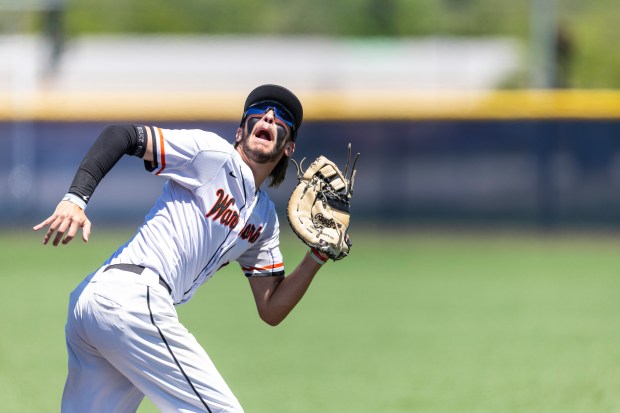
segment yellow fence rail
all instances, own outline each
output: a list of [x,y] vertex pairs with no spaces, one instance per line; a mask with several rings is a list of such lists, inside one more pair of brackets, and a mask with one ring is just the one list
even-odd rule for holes
[[[297,91],[304,104],[305,120],[364,120],[503,119],[620,119],[620,90],[567,90],[561,91],[521,90],[517,91],[472,92],[446,92],[442,91],[422,92],[381,91],[311,92]],[[39,91],[28,93],[8,93],[0,97],[0,121],[88,121],[131,120],[223,120],[230,121],[239,119],[245,95],[232,92],[184,92],[174,93],[98,91],[61,92],[53,91]]]

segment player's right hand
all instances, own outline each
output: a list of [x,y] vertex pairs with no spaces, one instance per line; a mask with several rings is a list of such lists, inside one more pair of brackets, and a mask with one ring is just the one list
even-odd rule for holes
[[79,228],[82,228],[82,238],[84,242],[88,242],[91,226],[91,224],[84,211],[77,205],[69,201],[62,200],[57,206],[56,209],[52,215],[44,221],[32,228],[37,231],[49,225],[49,228],[43,239],[43,245],[47,244],[54,234],[56,232],[52,245],[56,246],[60,243],[65,244],[69,243],[75,236]]

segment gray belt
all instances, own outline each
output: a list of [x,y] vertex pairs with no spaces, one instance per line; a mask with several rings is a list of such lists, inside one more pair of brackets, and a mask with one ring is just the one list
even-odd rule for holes
[[[103,272],[105,272],[112,269],[116,269],[124,271],[128,271],[139,275],[144,271],[145,267],[139,265],[131,264],[113,264],[106,267]],[[167,290],[170,295],[171,293],[171,289],[161,276],[159,276],[159,284],[163,286]]]

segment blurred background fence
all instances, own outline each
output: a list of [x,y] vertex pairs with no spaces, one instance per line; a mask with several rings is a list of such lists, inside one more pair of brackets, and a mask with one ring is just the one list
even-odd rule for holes
[[[298,93],[305,105],[305,121],[299,137],[297,158],[324,154],[344,163],[348,141],[361,153],[354,206],[355,214],[366,222],[404,224],[522,225],[545,228],[578,227],[617,228],[620,224],[620,56],[615,43],[620,36],[618,1],[531,0],[527,2],[472,0],[377,0],[305,3],[280,1],[249,2],[175,1],[4,1],[0,1],[0,143],[0,226],[30,224],[47,215],[67,189],[81,157],[106,124],[120,122],[149,123],[164,127],[208,129],[232,141],[246,94],[259,83],[281,83]],[[161,187],[161,182],[145,173],[136,159],[123,159],[99,188],[89,209],[91,218],[104,222],[139,222]],[[282,191],[270,191],[276,203],[283,205],[294,182],[292,166]]]

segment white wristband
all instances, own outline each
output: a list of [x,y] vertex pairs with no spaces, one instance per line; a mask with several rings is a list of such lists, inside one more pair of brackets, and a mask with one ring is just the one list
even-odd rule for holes
[[326,263],[327,259],[325,259],[320,255],[312,248],[309,251],[310,256],[320,265],[322,265]]
[[83,210],[85,210],[87,205],[85,201],[76,195],[74,194],[68,193],[63,197],[62,201],[68,201],[78,206]]

